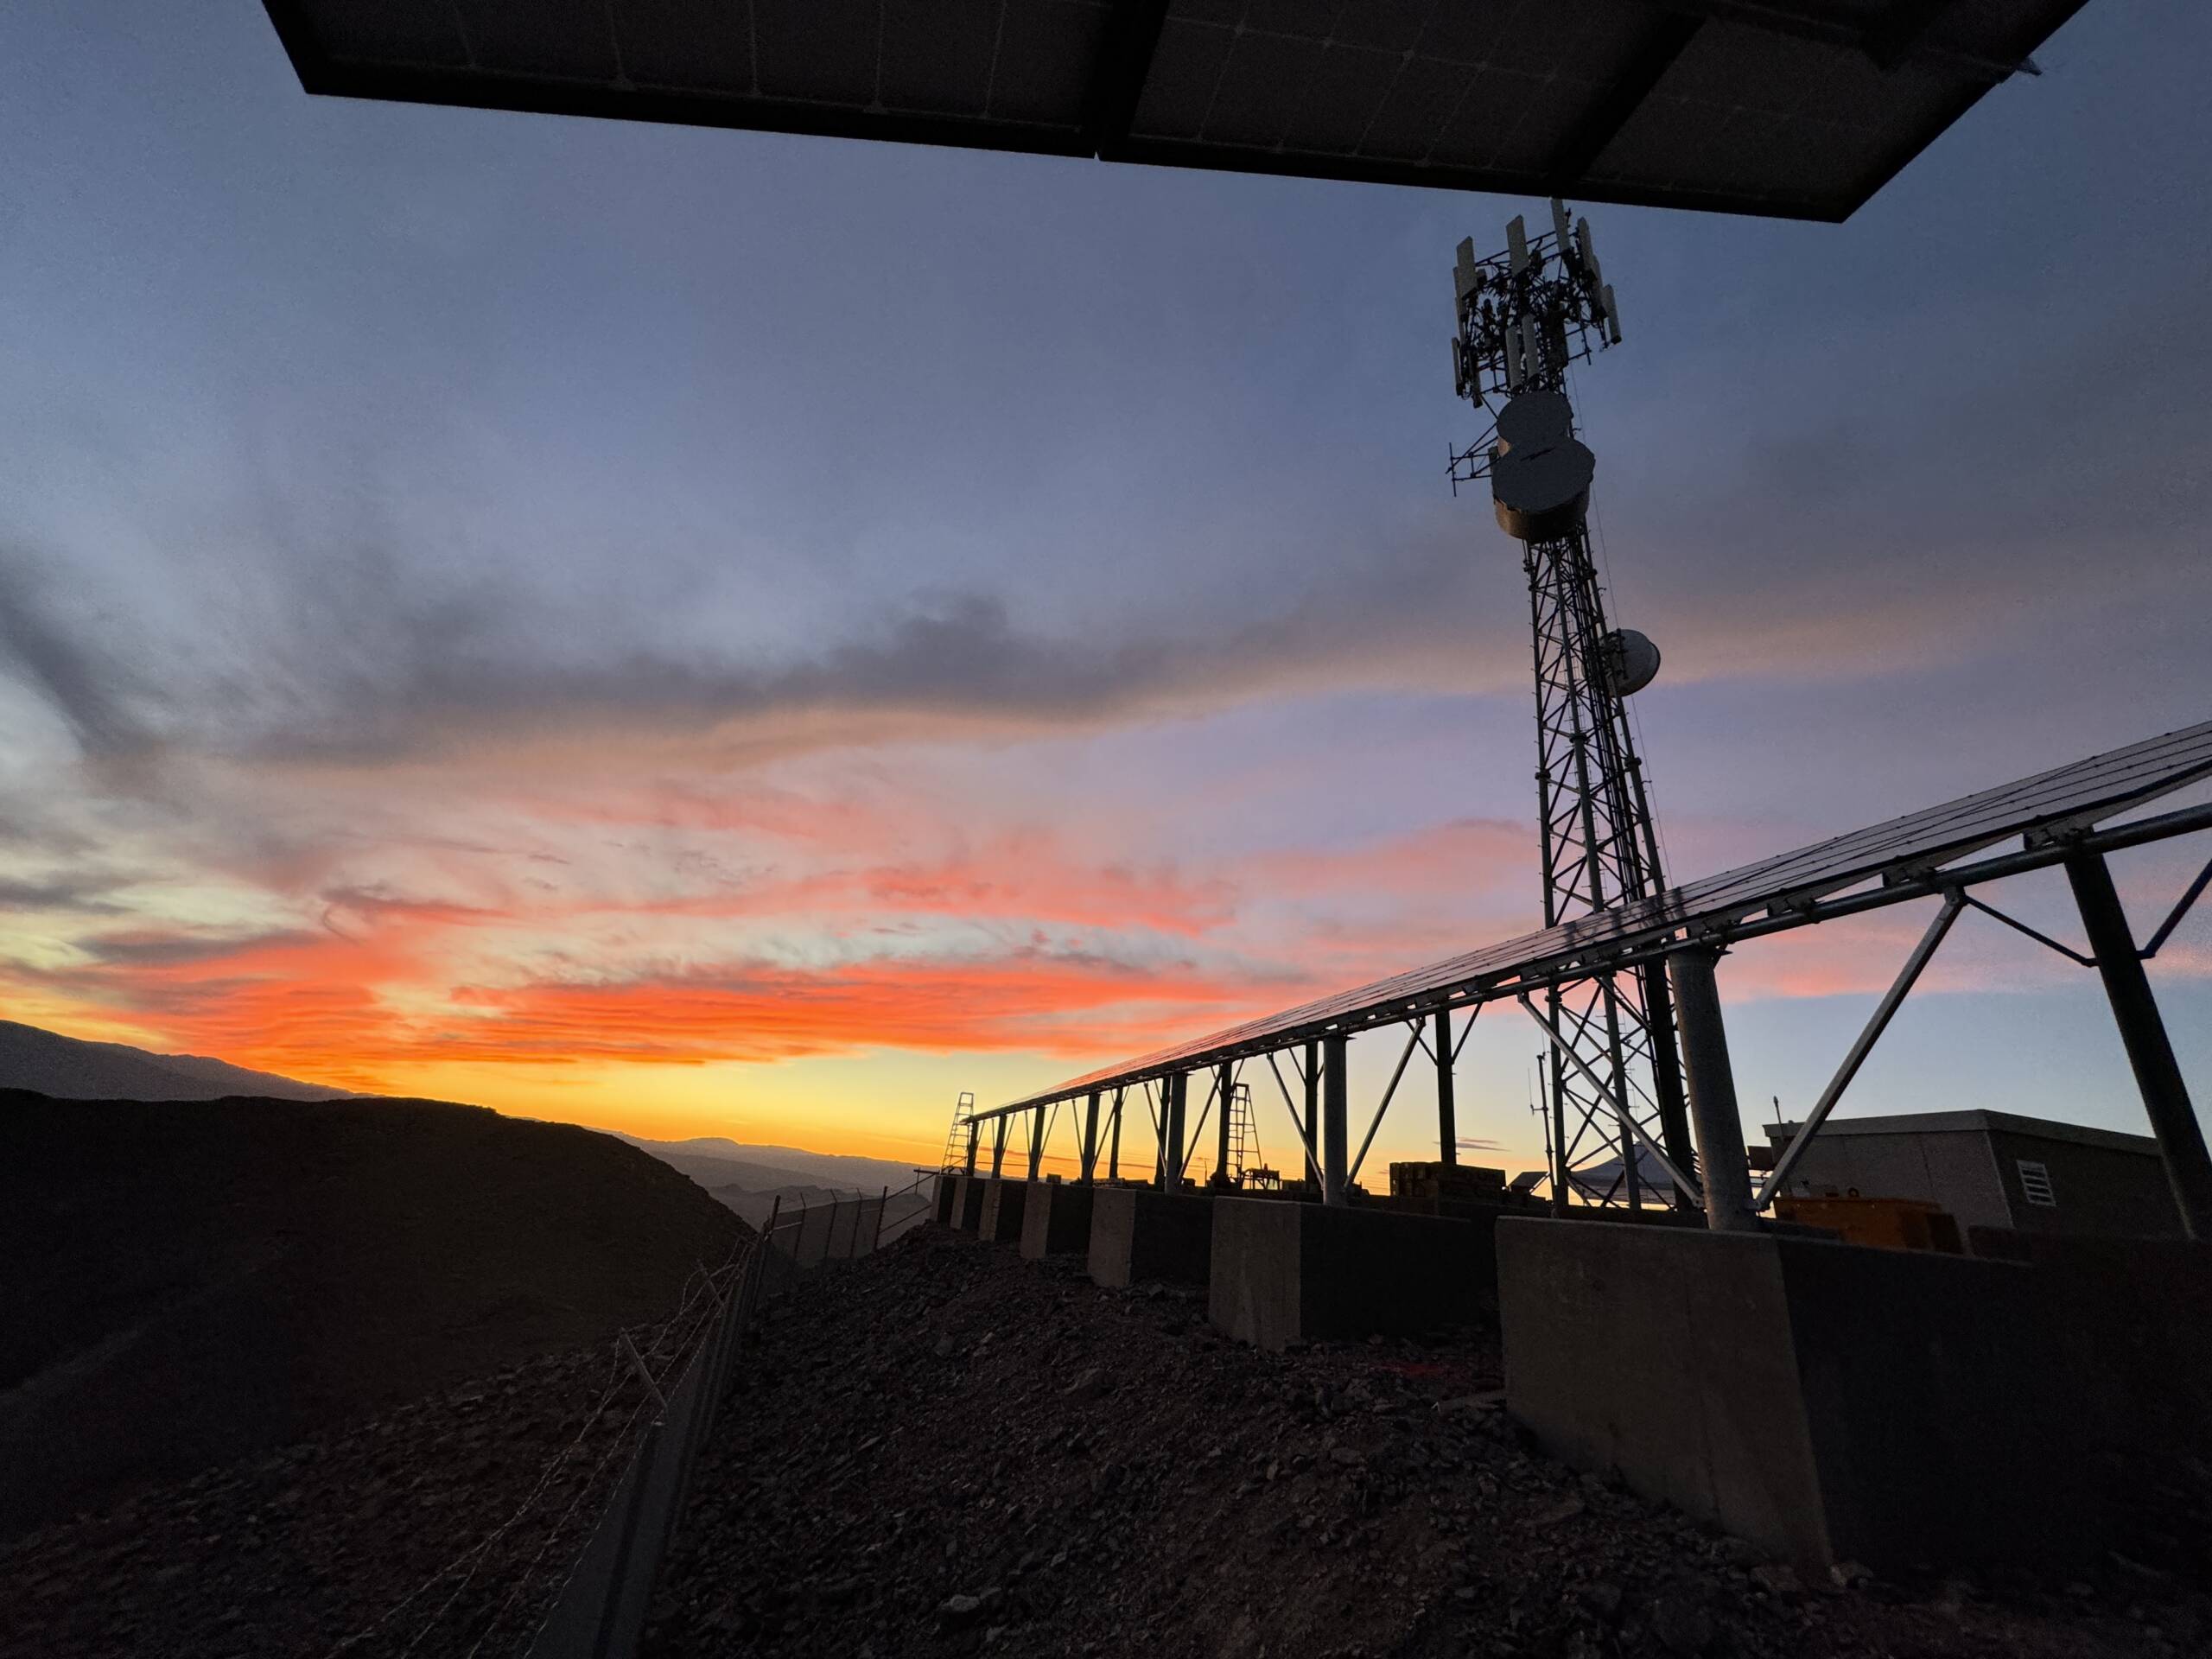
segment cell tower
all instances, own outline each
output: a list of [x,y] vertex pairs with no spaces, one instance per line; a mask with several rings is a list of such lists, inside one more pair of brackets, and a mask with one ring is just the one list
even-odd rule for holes
[[[1595,457],[1577,438],[1566,385],[1569,365],[1621,340],[1618,308],[1596,258],[1586,218],[1570,226],[1564,202],[1552,200],[1552,232],[1530,238],[1520,217],[1509,223],[1505,252],[1478,260],[1471,238],[1457,248],[1452,359],[1456,391],[1496,420],[1494,429],[1451,461],[1452,486],[1488,478],[1498,524],[1522,543],[1531,603],[1537,720],[1537,799],[1546,925],[1613,907],[1663,889],[1659,847],[1624,702],[1656,676],[1660,653],[1643,634],[1608,626],[1585,524]],[[1545,1011],[1554,1038],[1548,1054],[1554,1205],[1564,1206],[1569,1186],[1588,1202],[1644,1204],[1638,1140],[1658,1141],[1679,1169],[1693,1169],[1671,1001],[1663,971],[1655,964],[1641,971],[1615,970],[1547,992]]]

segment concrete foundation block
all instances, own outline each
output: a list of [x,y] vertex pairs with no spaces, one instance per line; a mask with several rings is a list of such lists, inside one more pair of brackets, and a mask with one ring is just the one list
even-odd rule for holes
[[950,1226],[955,1211],[959,1177],[952,1172],[943,1172],[936,1177],[933,1214],[935,1222],[941,1226]]
[[1091,1227],[1094,1190],[1091,1186],[1047,1182],[1033,1185],[1025,1208],[1020,1251],[1026,1259],[1037,1260],[1050,1255],[1088,1253]]
[[957,1230],[972,1233],[979,1230],[988,1189],[995,1184],[989,1177],[963,1174],[957,1178],[957,1188],[951,1223]]
[[2027,1266],[1764,1234],[1726,1234],[1507,1217],[1496,1230],[1509,1407],[1556,1454],[1582,1468],[1616,1471],[1633,1489],[1725,1527],[1815,1573],[1845,1560],[1892,1572],[1916,1565],[2083,1562],[2101,1554],[2129,1499],[2109,1471],[2143,1459],[2141,1419],[2127,1414],[2111,1351],[2122,1340],[2116,1324]]
[[1226,1198],[1217,1201],[1211,1249],[1208,1316],[1224,1334],[1275,1351],[1294,1340],[1357,1338],[1376,1334],[1413,1335],[1490,1319],[1497,1311],[1496,1212],[1467,1218],[1445,1218],[1382,1210]]
[[1213,1199],[1186,1194],[1170,1194],[1140,1187],[1101,1187],[1095,1192],[1089,1248],[1089,1273],[1096,1284],[1114,1288],[1146,1281],[1205,1285],[1210,1275]]
[[990,1181],[979,1222],[978,1235],[988,1243],[1020,1244],[1030,1185],[1027,1181],[1002,1179]]

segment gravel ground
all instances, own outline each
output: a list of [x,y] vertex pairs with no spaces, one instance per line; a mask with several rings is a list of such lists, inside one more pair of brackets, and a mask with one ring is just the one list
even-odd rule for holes
[[1256,1656],[2025,1656],[2036,1659],[2212,1653],[2212,1599],[2122,1561],[2063,1584],[1947,1578],[1808,1585],[1749,1546],[1544,1458],[1499,1408],[1500,1360],[1493,1333],[1466,1332],[1427,1344],[1322,1345],[1275,1357],[1227,1343],[1206,1326],[1199,1298],[1155,1286],[1102,1291],[1072,1262],[1037,1264],[930,1225],[874,1257],[815,1276],[767,1311],[696,1477],[647,1634],[650,1656],[849,1655],[866,1659],[975,1653]]

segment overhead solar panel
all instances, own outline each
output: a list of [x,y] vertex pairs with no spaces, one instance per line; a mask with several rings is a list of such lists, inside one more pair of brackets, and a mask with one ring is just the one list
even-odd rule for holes
[[1012,1110],[1289,1045],[1332,1028],[1373,1024],[1451,996],[1478,1001],[1484,987],[1508,988],[1601,950],[1618,950],[1680,934],[1720,933],[1746,918],[1769,914],[1789,925],[1794,906],[1872,883],[1938,870],[2015,836],[2034,841],[2097,825],[2212,775],[2212,721],[1948,802],[1681,887],[1649,899],[1530,933],[1101,1069],[999,1109]]
[[337,95],[989,148],[1216,169],[1550,195],[1823,219],[1844,219],[1993,86],[2012,77],[2082,0],[1983,0],[1945,5],[1878,0],[264,0],[306,90]]

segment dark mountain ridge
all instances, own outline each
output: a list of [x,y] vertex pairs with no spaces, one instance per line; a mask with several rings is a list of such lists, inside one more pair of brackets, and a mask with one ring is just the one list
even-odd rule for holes
[[214,1099],[233,1095],[296,1101],[352,1098],[350,1091],[245,1069],[212,1058],[180,1054],[161,1054],[121,1044],[78,1039],[19,1022],[0,1020],[0,1089],[24,1089],[58,1099],[110,1099],[148,1102]]

